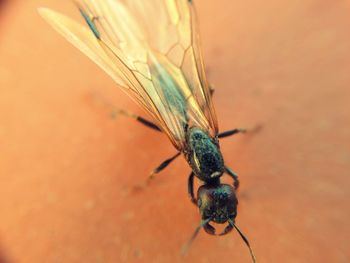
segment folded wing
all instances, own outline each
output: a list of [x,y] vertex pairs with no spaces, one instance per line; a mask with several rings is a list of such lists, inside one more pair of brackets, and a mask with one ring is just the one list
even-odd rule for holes
[[149,0],[145,1],[135,0],[122,1],[116,0],[87,0],[77,2],[78,7],[89,27],[82,25],[63,15],[48,9],[42,8],[38,11],[56,30],[97,64],[129,95],[148,111],[162,130],[166,133],[176,148],[180,150],[184,147],[187,126],[194,126],[201,127],[214,137],[218,131],[217,122],[210,95],[209,88],[205,76],[203,61],[200,51],[198,33],[193,4],[185,0]]

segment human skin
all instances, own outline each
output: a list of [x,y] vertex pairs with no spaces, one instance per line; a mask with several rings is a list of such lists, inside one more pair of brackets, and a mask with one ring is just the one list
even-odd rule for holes
[[[187,193],[187,180],[190,170],[183,157],[175,161],[146,188],[141,187],[150,171],[176,152],[167,137],[124,117],[111,118],[112,105],[132,111],[148,118],[99,68],[47,25],[37,14],[36,7],[46,6],[80,19],[73,5],[57,0],[9,1],[0,14],[0,258],[0,262],[87,262],[250,262],[248,250],[236,232],[222,237],[213,237],[201,232],[186,258],[181,258],[180,251],[200,221],[199,210],[191,203]],[[233,136],[220,141],[225,162],[240,176],[241,185],[237,195],[239,200],[237,224],[248,236],[259,263],[290,263],[349,262],[350,227],[348,221],[350,214],[349,172],[350,168],[350,89],[350,3],[345,1],[276,1],[216,1],[200,0],[197,4],[205,60],[209,79],[216,89],[214,99],[221,131],[238,127],[249,128],[262,124],[262,129],[258,133]]]

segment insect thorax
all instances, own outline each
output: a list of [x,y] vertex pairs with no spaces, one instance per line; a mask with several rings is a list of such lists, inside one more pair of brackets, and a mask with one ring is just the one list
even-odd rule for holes
[[204,131],[197,127],[193,127],[188,130],[187,137],[187,147],[185,156],[188,162],[196,176],[203,181],[207,182],[214,181],[221,176],[224,171],[224,163],[223,159],[218,143],[212,138]]

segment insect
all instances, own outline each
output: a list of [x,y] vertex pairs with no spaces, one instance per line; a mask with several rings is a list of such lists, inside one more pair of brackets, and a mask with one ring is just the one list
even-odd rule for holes
[[[188,191],[192,201],[200,210],[201,222],[185,247],[185,251],[202,228],[211,235],[216,235],[215,228],[209,223],[227,224],[220,236],[228,233],[235,228],[249,249],[253,262],[256,261],[248,240],[235,223],[238,203],[236,193],[239,183],[238,177],[225,163],[220,150],[219,139],[242,132],[242,128],[219,133],[218,124],[212,100],[212,90],[207,81],[200,46],[199,34],[193,0],[150,0],[146,1],[132,0],[87,0],[74,2],[87,26],[81,24],[57,12],[42,7],[38,11],[50,25],[103,69],[118,85],[124,91],[152,116],[154,122],[124,111],[118,112],[132,117],[150,128],[165,133],[177,150],[177,154],[161,163],[151,174],[151,178],[166,167],[182,153],[192,170],[188,180]],[[233,185],[221,183],[221,176],[226,172],[233,180]],[[194,180],[196,176],[202,183],[195,196],[194,191]]]

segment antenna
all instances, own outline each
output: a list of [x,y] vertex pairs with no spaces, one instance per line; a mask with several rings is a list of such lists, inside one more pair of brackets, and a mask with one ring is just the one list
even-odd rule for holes
[[205,220],[202,220],[200,224],[195,230],[192,236],[188,242],[184,245],[181,251],[181,255],[184,256],[186,255],[192,243],[197,236],[201,228],[209,222],[212,218],[211,217]]
[[253,263],[256,263],[256,259],[252,249],[247,238],[242,232],[235,224],[232,220],[233,219],[228,219],[229,223],[235,228],[240,235],[243,240],[249,249],[250,253],[250,254],[252,258]]

